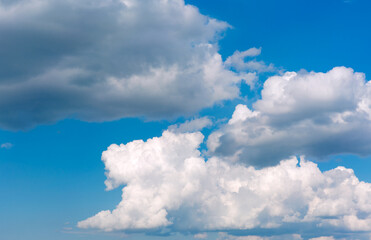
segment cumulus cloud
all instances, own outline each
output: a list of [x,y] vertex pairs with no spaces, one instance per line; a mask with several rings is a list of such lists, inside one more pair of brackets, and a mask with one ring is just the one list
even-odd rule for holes
[[254,166],[264,166],[277,164],[280,160],[293,155],[304,155],[321,159],[330,155],[347,153],[362,155],[371,155],[371,83],[366,81],[364,74],[355,72],[351,68],[337,67],[326,73],[304,72],[288,72],[281,76],[270,77],[264,84],[261,99],[253,104],[254,111],[243,105],[238,105],[232,117],[226,125],[208,137],[208,147],[211,154],[225,157],[233,161],[241,161]]
[[167,227],[175,231],[215,231],[257,229],[255,228],[275,229],[295,224],[311,231],[329,227],[352,231],[371,231],[371,184],[359,181],[351,169],[339,167],[322,173],[315,163],[293,157],[282,161],[278,165],[261,169],[230,162],[218,157],[203,158],[198,149],[204,137],[200,132],[188,133],[176,133],[166,130],[162,136],[150,139],[146,142],[139,140],[119,145],[112,144],[101,156],[105,165],[107,179],[105,183],[108,190],[124,185],[121,201],[114,210],[106,210],[78,223],[80,228],[97,228],[107,231],[131,229],[151,229]]
[[250,84],[255,80],[255,73],[229,71],[218,52],[217,42],[221,32],[230,27],[227,23],[202,15],[194,6],[186,5],[183,0],[121,0],[83,0],[79,1],[65,0],[0,1],[0,66],[0,109],[4,114],[0,114],[0,127],[7,129],[22,129],[68,117],[89,121],[105,121],[131,116],[142,116],[150,118],[165,118],[190,114],[223,100],[239,97],[239,90],[236,85],[242,78]]

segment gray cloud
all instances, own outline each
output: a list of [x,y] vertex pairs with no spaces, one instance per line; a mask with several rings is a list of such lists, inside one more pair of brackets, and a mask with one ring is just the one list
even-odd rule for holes
[[253,79],[253,75],[240,75],[227,69],[218,52],[217,41],[221,32],[228,28],[228,24],[202,15],[195,7],[185,4],[180,0],[163,1],[145,0],[136,1],[100,0],[65,1],[57,0],[38,0],[26,1],[20,0],[0,2],[0,65],[0,112],[0,127],[7,129],[23,129],[69,117],[89,121],[105,121],[131,116],[142,116],[152,118],[167,118],[182,115],[188,115],[222,100],[238,97],[239,90],[236,84],[241,78]]

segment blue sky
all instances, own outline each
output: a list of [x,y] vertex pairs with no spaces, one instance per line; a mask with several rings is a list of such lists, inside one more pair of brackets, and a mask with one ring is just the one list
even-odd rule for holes
[[[339,170],[327,175],[323,172],[342,166],[352,169],[359,180],[370,184],[371,154],[371,118],[367,113],[371,108],[371,86],[367,84],[370,74],[371,38],[369,12],[371,2],[364,0],[293,1],[207,0],[185,1],[198,8],[188,8],[180,1],[103,1],[99,0],[63,1],[18,0],[13,2],[0,0],[0,35],[5,36],[0,42],[0,183],[0,239],[72,239],[237,239],[308,239],[326,236],[330,239],[369,239],[371,231],[366,224],[371,222],[370,185],[343,185],[355,177]],[[167,216],[155,221],[151,218],[151,203],[139,210],[134,207],[119,207],[123,187],[133,187],[133,202],[146,199],[145,190],[155,195],[162,191],[160,209],[167,211]],[[267,182],[267,192],[251,192],[264,198],[265,209],[257,218],[251,217],[253,211],[245,202],[253,204],[256,199],[235,191],[228,181],[255,182]],[[196,164],[188,158],[205,160],[206,178],[196,174],[175,186],[166,184],[172,179],[165,170],[169,164],[178,175],[186,174],[184,169],[171,166],[173,162]],[[314,178],[327,179],[317,185],[309,180],[278,177],[275,172],[287,172],[296,162],[280,161],[304,154],[310,163],[292,171]],[[103,162],[100,155],[112,144],[126,144],[139,139],[144,140],[161,137],[137,146],[135,151],[121,145],[122,153],[110,156]],[[316,195],[320,202],[315,206],[314,198],[293,199],[296,191],[322,187],[333,195]],[[119,210],[115,216],[125,216],[127,209],[140,212],[127,222],[110,218],[90,218],[103,210]],[[218,211],[221,204],[207,205],[212,198],[230,198],[231,212]],[[198,179],[200,185],[195,192],[178,199],[180,193],[192,179]],[[283,89],[288,93],[276,96],[274,83],[285,83],[288,78],[292,84]],[[213,157],[228,167],[214,175],[211,164]],[[337,206],[336,198],[344,202],[331,213],[321,212],[326,204]],[[258,129],[272,129],[279,133],[279,139],[260,133]],[[238,66],[236,50],[241,52],[253,48]],[[129,164],[129,160],[142,162],[139,168],[148,172],[146,176]],[[276,192],[281,184],[288,185],[293,192]],[[169,134],[159,137],[171,125],[177,125]],[[278,214],[269,208],[279,201]],[[282,216],[295,216],[299,219],[285,221]],[[261,177],[261,173],[272,177],[273,183]],[[251,128],[263,141],[252,137]],[[189,122],[207,117],[207,122]],[[359,217],[354,222],[344,221],[354,216]],[[204,135],[204,141],[199,140],[198,130]],[[326,181],[343,182],[327,186]],[[104,191],[112,183],[116,189]],[[272,197],[282,194],[285,201]],[[297,72],[292,79],[286,72]],[[130,169],[124,174],[115,169]],[[360,103],[365,103],[365,110],[359,109]],[[243,105],[260,114],[256,116]],[[146,182],[152,178],[155,187]],[[311,165],[312,161],[318,164],[318,169]],[[295,183],[303,181],[298,190]],[[298,201],[303,201],[303,206],[296,206]],[[325,219],[339,220],[335,224]],[[210,193],[210,198],[199,197]],[[214,220],[219,215],[225,220]],[[232,195],[222,195],[230,190]]]

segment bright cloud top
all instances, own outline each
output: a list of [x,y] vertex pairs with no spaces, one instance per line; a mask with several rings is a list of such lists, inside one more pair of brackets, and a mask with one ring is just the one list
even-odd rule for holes
[[200,132],[190,133],[177,133],[165,131],[161,137],[149,139],[145,142],[140,140],[120,145],[112,145],[101,155],[106,167],[107,180],[106,185],[109,190],[124,184],[121,203],[112,211],[103,211],[92,217],[80,222],[78,226],[82,228],[99,228],[107,231],[129,229],[149,229],[163,227],[169,227],[176,231],[193,229],[198,231],[232,229],[276,228],[294,223],[306,225],[314,223],[320,227],[332,227],[354,231],[371,230],[371,184],[359,181],[351,169],[340,167],[322,173],[314,163],[301,159],[299,164],[296,158],[281,161],[279,165],[258,170],[252,167],[231,163],[215,156],[205,161],[198,149],[204,138]]
[[239,90],[236,84],[243,78],[250,84],[255,78],[255,73],[237,73],[228,69],[218,52],[217,41],[221,33],[229,27],[227,23],[201,15],[196,7],[185,4],[183,0],[152,0],[122,1],[82,0],[78,1],[66,0],[19,0],[0,2],[0,42],[2,50],[0,57],[0,111],[8,113],[0,115],[0,127],[7,129],[22,129],[67,118],[76,118],[87,121],[101,121],[117,119],[130,116],[144,116],[150,118],[167,118],[182,115],[188,115],[223,100],[239,97]]
[[362,155],[371,155],[371,83],[366,81],[364,74],[353,72],[351,68],[337,67],[326,73],[304,72],[288,72],[281,76],[272,76],[264,83],[264,87],[261,93],[262,98],[253,104],[254,110],[250,110],[244,105],[238,105],[228,124],[209,136],[208,143],[210,154],[224,157],[234,161],[242,161],[250,165],[259,166],[275,165],[282,159],[295,155],[304,155],[319,158],[323,158],[335,154],[348,153]]

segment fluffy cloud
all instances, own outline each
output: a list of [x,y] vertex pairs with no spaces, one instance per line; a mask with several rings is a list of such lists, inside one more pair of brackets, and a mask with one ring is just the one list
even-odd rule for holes
[[322,173],[316,165],[301,158],[299,163],[295,157],[280,162],[277,166],[260,169],[229,162],[217,157],[212,157],[206,161],[197,150],[204,137],[200,132],[188,133],[177,133],[165,131],[161,137],[152,138],[145,142],[141,140],[119,145],[112,145],[102,155],[106,170],[107,179],[105,183],[108,190],[124,185],[121,201],[114,210],[101,211],[96,215],[78,223],[80,228],[98,228],[106,231],[132,229],[149,229],[167,227],[177,231],[187,231],[191,229],[199,232],[218,230],[239,230],[260,228],[273,229],[294,224],[306,226],[305,229],[315,226],[316,230],[329,227],[352,231],[371,231],[371,184],[359,181],[352,170],[340,167]]
[[241,105],[237,106],[228,124],[209,136],[208,143],[210,154],[226,157],[234,161],[240,160],[255,166],[264,166],[277,164],[279,160],[286,158],[292,155],[304,155],[319,158],[324,158],[330,155],[346,153],[365,155],[371,155],[371,83],[366,81],[363,73],[355,73],[351,68],[337,67],[326,73],[304,72],[288,72],[281,76],[274,76],[267,80],[261,93],[262,98],[253,104],[254,110],[250,110],[247,106]]
[[228,27],[227,23],[204,16],[193,6],[185,4],[183,0],[107,0],[82,0],[78,1],[66,0],[18,0],[16,1],[1,1],[0,6],[0,66],[0,111],[7,114],[0,114],[0,127],[7,129],[22,129],[68,117],[89,121],[102,121],[131,116],[144,116],[150,118],[165,118],[190,114],[223,100],[238,97],[240,91],[236,85],[242,77],[249,83],[255,79],[255,73],[237,73],[229,70],[218,53],[217,41],[221,33]]

